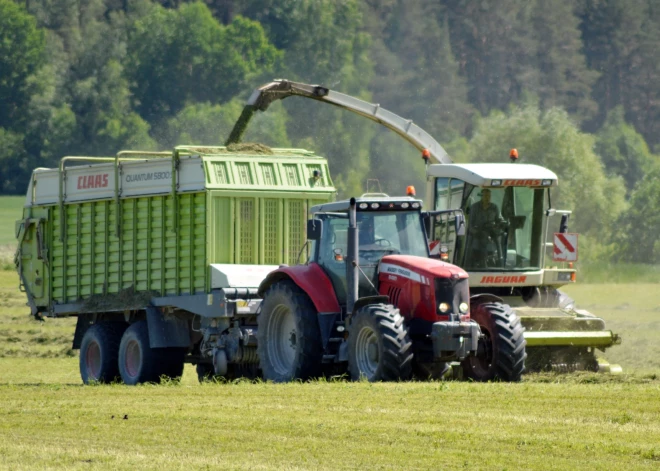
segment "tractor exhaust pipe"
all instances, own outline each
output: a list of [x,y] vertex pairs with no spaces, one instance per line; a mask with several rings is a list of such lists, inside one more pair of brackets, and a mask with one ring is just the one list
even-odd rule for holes
[[347,245],[346,270],[347,290],[347,315],[350,316],[352,314],[354,306],[358,299],[359,274],[358,271],[358,254],[359,250],[358,245],[358,233],[356,207],[356,202],[355,198],[350,198],[350,205],[348,213],[349,217],[349,222],[347,236],[348,240]]

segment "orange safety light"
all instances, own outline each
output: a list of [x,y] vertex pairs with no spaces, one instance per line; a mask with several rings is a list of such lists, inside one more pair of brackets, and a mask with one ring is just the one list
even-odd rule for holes
[[513,163],[514,162],[519,158],[517,149],[515,148],[514,148],[510,150],[509,157]]
[[571,275],[571,282],[576,282],[576,272],[572,272]]
[[428,148],[424,148],[422,152],[422,158],[427,162],[429,161],[430,157],[430,151]]
[[414,186],[410,185],[409,187],[408,185],[406,192],[408,197],[409,196],[416,196],[416,192]]
[[569,262],[568,265],[568,266],[571,270],[574,266],[573,262]]

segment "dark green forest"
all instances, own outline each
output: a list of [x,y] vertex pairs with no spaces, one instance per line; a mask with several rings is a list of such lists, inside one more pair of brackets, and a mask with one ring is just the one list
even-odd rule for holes
[[[558,173],[560,182],[554,206],[574,210],[572,229],[581,232],[586,258],[660,264],[660,23],[660,0],[281,0],[208,0],[204,2],[133,0],[0,0],[0,194],[23,194],[32,168],[55,166],[64,155],[113,155],[121,149],[164,150],[178,144],[222,145],[252,89],[277,77],[321,85],[377,103],[415,122],[435,136],[457,162],[506,161],[509,149],[516,146],[523,162],[539,163]],[[244,140],[275,146],[308,148],[329,158],[335,182],[343,196],[363,192],[368,179],[378,179],[383,191],[400,194],[409,184],[424,185],[424,166],[416,150],[392,133],[347,112],[307,100],[291,98],[257,117]]]

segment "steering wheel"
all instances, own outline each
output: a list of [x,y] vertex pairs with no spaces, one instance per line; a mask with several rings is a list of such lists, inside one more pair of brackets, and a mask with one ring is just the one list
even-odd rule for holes
[[382,257],[381,252],[383,251],[379,250],[359,250],[359,252],[358,256],[368,262],[373,262],[377,261]]
[[381,238],[382,239],[378,239],[374,240],[374,244],[379,246],[382,247],[391,247],[392,245],[391,241]]
[[386,247],[381,249],[369,249],[359,250],[359,257],[369,262],[375,262],[380,260],[383,256],[387,255],[400,254],[399,250],[393,247],[389,248]]

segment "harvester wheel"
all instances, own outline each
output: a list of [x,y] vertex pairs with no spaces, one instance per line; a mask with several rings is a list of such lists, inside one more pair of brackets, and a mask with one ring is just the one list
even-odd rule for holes
[[259,363],[264,379],[279,382],[285,382],[297,379],[306,379],[320,375],[322,363],[322,344],[316,308],[305,292],[290,280],[284,280],[273,284],[266,293],[262,305],[262,310],[258,317],[258,329],[257,334]]
[[526,350],[525,351],[526,342],[523,334],[524,330],[518,317],[509,306],[501,303],[482,303],[471,308],[471,318],[480,325],[483,336],[479,341],[477,354],[466,358],[462,364],[465,376],[477,381],[489,381],[497,378],[506,381],[519,381],[525,368]]
[[348,343],[348,362],[349,372],[353,380],[364,378],[371,382],[406,380],[411,377],[413,358],[412,344],[403,319],[398,309],[391,305],[379,304],[365,305],[357,311],[350,325]]
[[143,320],[131,325],[123,334],[119,348],[118,366],[121,377],[125,384],[130,385],[147,382],[160,382],[161,376],[173,378],[180,377],[183,371],[184,358],[186,350],[179,348],[162,348],[154,349],[150,347],[147,321]]
[[128,325],[121,322],[101,322],[90,327],[86,332],[81,342],[79,362],[81,377],[85,384],[92,382],[108,383],[113,381],[119,377],[118,362],[118,355],[121,338]]

